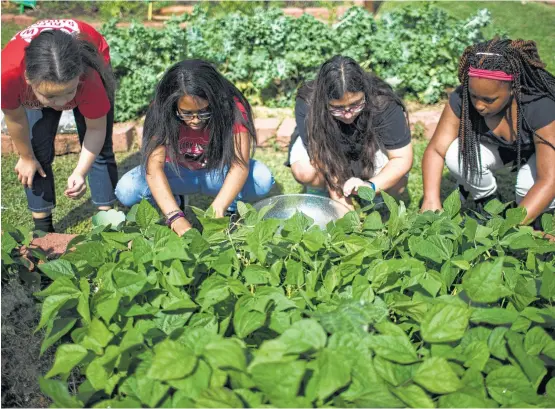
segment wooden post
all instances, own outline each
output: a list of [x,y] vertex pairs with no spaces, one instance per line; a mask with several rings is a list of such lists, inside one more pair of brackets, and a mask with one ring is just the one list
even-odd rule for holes
[[148,21],[151,21],[152,19],[153,10],[153,6],[151,1],[148,1],[148,12],[147,17]]

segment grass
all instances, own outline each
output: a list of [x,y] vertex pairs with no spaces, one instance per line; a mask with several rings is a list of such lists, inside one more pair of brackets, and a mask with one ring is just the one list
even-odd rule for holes
[[[78,155],[56,156],[53,167],[56,178],[57,194],[57,207],[54,212],[54,225],[57,232],[78,234],[88,231],[91,227],[91,217],[97,212],[90,199],[89,191],[81,200],[73,201],[63,196],[62,192],[67,180],[77,162]],[[32,220],[30,212],[26,210],[27,206],[25,194],[13,170],[18,159],[14,154],[2,157],[1,175],[2,179],[2,193],[1,198],[2,212],[1,217],[2,223],[9,223],[15,225],[23,225],[32,229]],[[270,195],[300,193],[303,189],[293,178],[289,169],[283,165],[288,153],[269,148],[257,150],[255,158],[262,161],[272,170],[276,183]],[[421,159],[426,146],[426,142],[416,140],[415,145],[415,161],[409,177],[408,193],[404,198],[409,208],[417,209],[422,196],[421,167]],[[139,163],[139,156],[137,152],[116,154],[120,176]],[[514,176],[506,173],[501,176],[501,193],[506,200],[513,200],[512,186],[514,186]],[[442,186],[442,197],[445,198],[456,186],[453,179],[449,177],[446,170]],[[206,208],[210,203],[210,198],[198,194],[190,198],[190,205]]]
[[[496,34],[505,33],[512,39],[521,38],[528,40],[534,40],[537,44],[541,58],[547,65],[547,69],[555,73],[555,36],[553,30],[555,26],[555,6],[542,3],[530,2],[523,3],[519,1],[438,1],[435,5],[458,17],[466,18],[474,14],[480,9],[486,8],[491,12],[492,22],[484,31],[484,35],[488,38],[493,38]],[[399,7],[415,7],[423,4],[423,2],[411,1],[387,1],[381,7],[378,14],[393,10]]]
[[3,49],[8,42],[10,41],[14,34],[23,29],[19,26],[13,23],[4,23],[4,21],[1,25],[1,48]]

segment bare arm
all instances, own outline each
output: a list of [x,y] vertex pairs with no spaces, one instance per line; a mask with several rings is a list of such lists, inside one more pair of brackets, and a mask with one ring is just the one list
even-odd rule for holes
[[450,145],[458,136],[460,120],[453,111],[448,102],[444,109],[434,134],[423,155],[422,164],[424,198],[421,211],[432,210],[437,210],[441,209],[440,189],[442,176],[446,153]]
[[405,176],[409,172],[412,167],[413,161],[413,151],[412,142],[406,146],[395,150],[388,150],[387,154],[389,161],[384,167],[380,173],[370,179],[371,182],[375,184],[376,188],[380,191],[386,191],[398,184],[401,178]]
[[227,209],[242,189],[248,177],[249,172],[250,150],[250,141],[248,133],[240,133],[235,135],[235,146],[236,154],[242,158],[246,166],[239,163],[232,164],[226,176],[222,187],[212,203],[214,209],[217,217],[223,217]]
[[18,179],[24,187],[32,188],[32,184],[36,171],[43,177],[46,177],[46,173],[36,158],[33,151],[31,142],[29,125],[24,106],[20,106],[16,109],[12,110],[3,110],[7,127],[12,140],[15,145],[20,157],[14,169],[18,175]]
[[[555,150],[539,138],[535,136],[537,177],[535,182],[522,201],[519,206],[526,208],[527,212],[527,216],[524,223],[529,223],[539,216],[555,198]],[[552,145],[555,145],[555,121],[550,124],[535,132]]]
[[83,144],[77,165],[72,174],[68,179],[67,187],[65,194],[68,198],[76,199],[82,196],[86,190],[85,178],[97,156],[100,152],[104,143],[106,136],[106,132],[107,118],[105,116],[95,119],[85,118],[86,126],[86,132],[84,138]]
[[[179,211],[180,209],[172,193],[168,180],[164,171],[166,152],[165,146],[158,146],[152,153],[148,159],[146,173],[146,180],[152,194],[156,202],[163,213],[165,215],[173,211]],[[172,223],[171,228],[180,236],[192,227],[189,221],[184,218],[179,218]]]

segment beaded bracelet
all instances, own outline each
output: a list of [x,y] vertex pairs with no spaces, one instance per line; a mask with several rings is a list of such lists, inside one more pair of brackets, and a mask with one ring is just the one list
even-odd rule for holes
[[166,224],[169,228],[170,227],[172,223],[176,220],[180,218],[185,218],[185,214],[184,213],[180,211],[180,212],[174,214],[170,217],[167,219]]

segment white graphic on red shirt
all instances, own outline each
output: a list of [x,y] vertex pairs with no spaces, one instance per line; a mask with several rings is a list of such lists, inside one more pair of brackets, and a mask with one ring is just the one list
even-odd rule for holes
[[198,169],[206,167],[207,162],[205,156],[204,158],[204,153],[206,146],[200,144],[189,140],[180,140],[179,144],[179,148],[185,162],[187,163],[188,167],[192,167]]
[[78,33],[80,32],[77,22],[73,20],[67,19],[61,19],[59,20],[43,20],[36,23],[23,30],[15,35],[11,40],[15,40],[18,36],[25,41],[29,43],[31,42],[31,40],[44,31],[56,29],[60,30],[69,34]]

